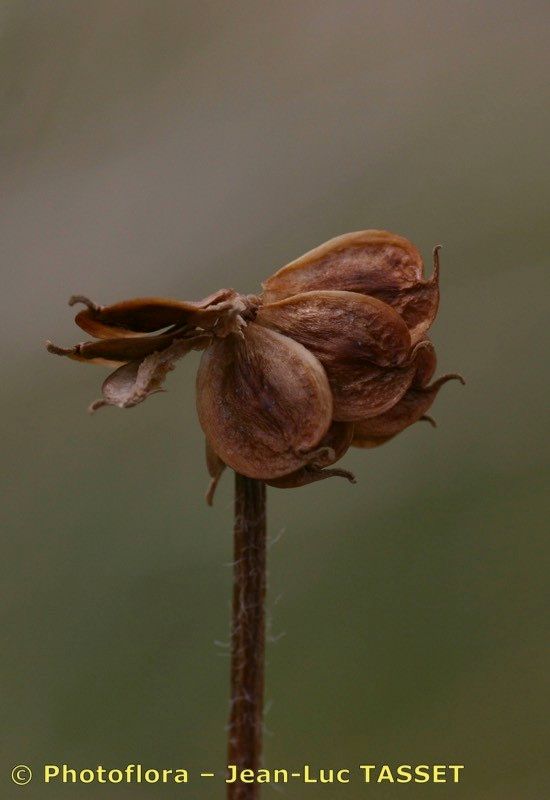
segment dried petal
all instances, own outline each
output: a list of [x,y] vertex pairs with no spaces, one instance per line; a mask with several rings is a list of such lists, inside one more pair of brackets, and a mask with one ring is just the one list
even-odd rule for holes
[[331,366],[346,363],[354,366],[370,362],[383,366],[397,366],[405,361],[410,351],[411,343],[409,332],[401,317],[388,305],[374,298],[352,292],[340,291],[314,291],[298,294],[281,301],[263,306],[259,309],[256,322],[277,330],[299,342],[312,351],[328,371]]
[[210,442],[206,438],[205,443],[205,447],[207,467],[211,480],[206,495],[206,501],[209,506],[213,505],[214,496],[220,479],[226,467],[225,463],[221,459],[214,450]]
[[102,386],[103,398],[91,404],[90,411],[94,411],[103,406],[111,405],[123,408],[132,407],[142,402],[152,394],[163,391],[161,387],[168,372],[174,369],[175,362],[185,355],[191,348],[192,340],[180,340],[174,342],[166,349],[161,352],[155,352],[141,360],[132,361],[120,367],[105,380]]
[[300,344],[274,331],[252,323],[243,331],[243,339],[234,335],[215,340],[202,356],[197,378],[197,406],[200,424],[223,462],[245,476],[261,479],[271,479],[292,472],[308,463],[308,453],[316,448],[330,426],[332,414],[332,399],[327,377],[319,361]]
[[202,333],[183,336],[180,332],[155,336],[124,337],[109,339],[102,339],[92,342],[80,343],[71,348],[61,348],[48,341],[47,346],[48,351],[57,355],[63,355],[75,360],[96,363],[124,364],[130,361],[140,360],[151,354],[164,350],[176,341],[183,344],[179,345],[187,352],[194,349],[202,349],[207,346],[211,338],[209,334]]
[[355,478],[352,473],[341,469],[331,470],[325,468],[340,460],[348,449],[352,442],[354,433],[354,425],[349,423],[333,422],[328,432],[323,438],[315,452],[311,453],[309,463],[296,471],[282,477],[267,481],[269,485],[279,488],[294,488],[331,477],[344,477],[355,484]]
[[[441,377],[430,386],[423,388],[411,388],[397,404],[381,415],[356,423],[353,445],[360,447],[370,447],[375,446],[371,442],[383,439],[385,442],[422,418],[430,408],[441,387],[450,380],[456,379],[463,383],[463,378],[456,374],[449,374]],[[379,445],[384,442],[378,441]]]
[[199,301],[191,302],[156,297],[140,298],[124,301],[108,306],[99,306],[83,296],[72,296],[68,304],[84,303],[87,307],[76,315],[75,322],[89,334],[98,338],[131,337],[145,333],[149,333],[173,326],[181,327],[195,324],[197,318],[202,310],[236,297],[237,293],[230,289],[223,289]]
[[272,303],[302,292],[331,289],[350,291],[377,297],[392,306],[400,313],[410,329],[413,342],[419,341],[434,320],[439,302],[437,249],[434,253],[434,271],[430,280],[424,280],[422,258],[416,247],[406,239],[390,232],[377,230],[366,230],[337,237],[310,251],[281,269],[269,278],[263,285],[265,303]]

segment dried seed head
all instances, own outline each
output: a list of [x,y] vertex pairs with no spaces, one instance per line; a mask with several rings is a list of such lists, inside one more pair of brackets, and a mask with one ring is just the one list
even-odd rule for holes
[[48,343],[48,351],[77,360],[118,367],[103,383],[101,399],[92,404],[91,410],[108,405],[129,409],[161,390],[165,377],[179,359],[192,350],[204,350],[197,378],[197,410],[206,438],[208,470],[212,480],[207,497],[209,503],[226,465],[249,477],[262,479],[279,488],[296,487],[337,475],[353,480],[351,473],[333,467],[351,445],[373,447],[382,444],[419,419],[429,419],[426,414],[446,376],[430,385],[436,366],[435,349],[425,335],[436,315],[439,300],[437,247],[434,251],[433,277],[425,280],[420,252],[406,239],[384,231],[368,230],[335,238],[282,268],[263,283],[263,296],[241,295],[232,289],[224,289],[196,302],[159,298],[138,298],[103,307],[83,296],[73,296],[69,304],[83,303],[75,323],[96,339],[65,348]]

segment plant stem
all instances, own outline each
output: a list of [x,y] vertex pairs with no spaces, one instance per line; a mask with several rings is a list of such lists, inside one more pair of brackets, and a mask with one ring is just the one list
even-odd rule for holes
[[[262,751],[265,639],[266,549],[266,487],[263,482],[236,474],[235,493],[234,562],[233,609],[231,639],[231,702],[229,724],[228,764],[236,765],[240,769],[259,769]],[[228,784],[228,800],[258,800],[260,787],[257,783],[236,783]]]

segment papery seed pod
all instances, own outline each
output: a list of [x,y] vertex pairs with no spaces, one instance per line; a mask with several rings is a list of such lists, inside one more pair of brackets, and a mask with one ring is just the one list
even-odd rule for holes
[[355,484],[355,476],[348,471],[337,469],[326,469],[341,459],[353,442],[354,427],[351,423],[333,422],[329,430],[320,442],[316,451],[310,455],[310,462],[296,471],[278,478],[266,481],[269,485],[279,488],[295,488],[332,477],[343,477]]
[[370,364],[351,369],[346,363],[335,365],[328,375],[333,395],[334,409],[333,415],[336,420],[359,422],[366,419],[380,415],[392,408],[405,394],[411,386],[426,387],[433,376],[436,366],[435,350],[430,340],[423,340],[416,345],[407,364],[396,369],[385,369]]
[[430,386],[423,388],[419,387],[410,389],[399,402],[383,414],[362,421],[355,424],[353,445],[357,447],[369,447],[376,446],[373,442],[380,444],[392,438],[425,416],[435,399],[440,389],[446,382],[455,379],[464,384],[464,379],[458,374],[449,374],[441,377]]
[[328,372],[333,364],[347,363],[354,366],[369,362],[382,366],[397,366],[405,361],[411,348],[409,331],[400,316],[389,306],[374,298],[351,292],[339,291],[313,291],[295,295],[277,303],[265,304],[259,309],[256,319],[257,323],[275,329],[307,347],[321,362]]
[[352,365],[345,364],[336,364],[329,372],[329,380],[333,397],[333,418],[338,421],[355,422],[382,414],[396,404],[411,386],[417,368],[413,362],[401,368],[385,368],[370,364]]
[[178,359],[192,350],[205,350],[197,378],[197,409],[207,442],[207,465],[212,480],[207,498],[210,503],[225,464],[246,476],[260,479],[280,487],[295,487],[336,475],[353,479],[350,473],[332,467],[352,443],[361,447],[379,446],[419,419],[430,419],[425,413],[446,377],[430,385],[436,366],[435,350],[426,335],[438,307],[438,247],[434,251],[433,277],[424,279],[421,255],[407,239],[385,231],[369,230],[337,237],[297,259],[266,280],[262,297],[238,294],[234,289],[223,289],[195,302],[154,297],[139,298],[101,307],[84,296],[73,296],[69,304],[83,303],[85,308],[76,315],[77,325],[97,339],[66,348],[47,343],[48,351],[76,360],[111,365],[117,368],[102,384],[102,398],[91,405],[91,410],[110,405],[128,409],[161,390],[165,378]]
[[213,443],[217,454],[228,465],[245,476],[263,479],[272,479],[292,472],[308,463],[309,453],[315,449],[329,428],[332,416],[332,399],[327,377],[319,361],[300,344],[274,331],[252,323],[245,329],[243,339],[233,335],[223,339],[215,339],[203,355],[197,377],[197,407],[199,420],[208,440]]
[[[354,425],[349,423],[333,422],[331,426],[315,450],[309,454],[310,461],[307,465],[293,472],[278,478],[265,481],[268,485],[278,488],[296,488],[331,477],[343,477],[355,484],[355,476],[349,471],[338,469],[326,469],[342,458],[352,444],[354,431]],[[206,494],[207,504],[212,505],[215,492],[221,476],[226,468],[225,464],[217,454],[210,442],[206,439],[206,462],[211,481]]]
[[383,368],[370,364],[350,366],[344,362],[336,363],[328,372],[333,398],[334,408],[333,415],[335,420],[357,422],[382,414],[393,407],[405,394],[412,385],[425,386],[431,378],[436,364],[435,353],[432,343],[424,339],[412,349],[408,360],[403,366],[395,368]]
[[367,230],[347,234],[337,237],[310,251],[282,268],[264,282],[263,303],[270,304],[299,293],[326,289],[351,291],[375,297],[392,306],[400,313],[409,328],[413,343],[420,340],[435,318],[439,301],[438,268],[437,250],[434,254],[434,273],[428,280],[424,279],[422,258],[416,247],[406,239],[386,231],[376,230]]

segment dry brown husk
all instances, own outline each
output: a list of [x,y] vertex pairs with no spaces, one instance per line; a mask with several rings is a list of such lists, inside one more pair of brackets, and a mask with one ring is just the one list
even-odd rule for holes
[[449,374],[443,376],[427,387],[412,387],[399,402],[383,414],[362,421],[355,424],[353,445],[357,447],[371,447],[383,443],[393,437],[424,417],[434,401],[441,387],[450,380],[458,380],[464,384],[464,379],[458,374]]
[[203,354],[197,377],[197,408],[200,423],[207,437],[224,463],[246,476],[265,480],[275,478],[292,472],[308,463],[308,453],[315,449],[330,427],[332,416],[332,398],[327,377],[319,361],[300,344],[267,328],[252,323],[243,331],[243,337],[231,335],[223,339],[215,339]]
[[439,301],[439,286],[438,263],[435,259],[433,275],[425,280],[422,257],[416,247],[404,237],[383,230],[365,230],[339,236],[310,251],[279,270],[264,282],[264,303],[273,303],[299,293],[317,290],[342,290],[355,292],[378,298],[398,311],[408,326],[413,344],[421,339],[436,317]]

